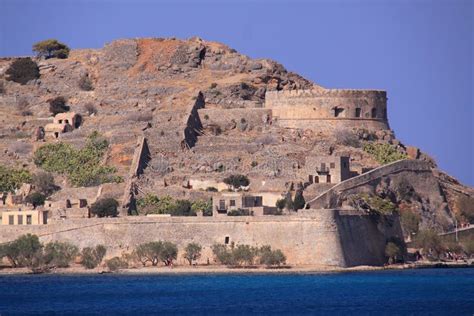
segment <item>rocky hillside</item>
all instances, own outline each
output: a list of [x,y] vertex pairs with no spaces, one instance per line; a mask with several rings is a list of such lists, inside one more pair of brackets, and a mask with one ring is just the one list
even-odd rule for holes
[[[8,80],[7,72],[15,58],[0,58],[0,164],[16,168],[26,168],[33,172],[38,169],[33,162],[33,152],[45,143],[67,142],[78,148],[84,146],[86,137],[95,131],[106,137],[110,144],[102,163],[116,168],[116,174],[125,180],[122,184],[109,185],[110,194],[118,197],[122,194],[129,172],[137,140],[141,135],[147,138],[152,159],[137,183],[139,195],[150,192],[163,195],[194,199],[210,196],[205,190],[192,190],[191,180],[218,182],[228,175],[237,173],[247,175],[251,180],[251,191],[272,190],[289,191],[303,181],[300,172],[308,155],[346,155],[351,157],[351,170],[360,174],[363,170],[381,166],[380,160],[363,148],[366,143],[386,144],[407,157],[428,161],[432,166],[439,186],[431,190],[444,199],[447,214],[443,221],[434,222],[445,230],[453,226],[453,212],[457,211],[456,202],[459,196],[473,196],[473,190],[460,184],[453,178],[436,169],[436,162],[415,148],[402,145],[391,130],[371,131],[359,129],[328,132],[280,128],[269,121],[264,112],[245,110],[263,108],[266,90],[325,89],[276,63],[267,59],[251,59],[222,44],[194,38],[188,40],[156,39],[129,39],[115,41],[98,50],[73,50],[67,59],[34,59],[39,68],[40,77],[22,84]],[[50,100],[59,96],[65,98],[71,111],[81,114],[84,120],[79,128],[64,134],[57,140],[36,141],[33,136],[38,128],[52,121],[49,105]],[[239,118],[223,124],[219,115],[197,115],[196,106],[202,109],[222,110],[222,117],[230,113]],[[425,223],[433,224],[429,200],[416,207],[424,216],[431,219]],[[65,189],[73,186],[64,176],[57,176],[58,184]],[[308,187],[305,193],[307,199],[318,195],[320,189]]]

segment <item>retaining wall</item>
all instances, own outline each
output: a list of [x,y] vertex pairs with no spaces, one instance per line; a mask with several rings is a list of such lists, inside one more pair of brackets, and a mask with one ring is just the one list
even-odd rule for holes
[[176,243],[180,250],[178,262],[185,264],[182,254],[184,247],[191,242],[196,242],[204,246],[200,263],[206,263],[208,258],[213,263],[211,245],[218,243],[223,243],[228,236],[231,243],[244,244],[255,246],[270,245],[276,249],[281,249],[287,257],[288,265],[316,265],[349,266],[359,264],[381,264],[387,236],[385,230],[379,230],[377,224],[368,216],[341,215],[338,210],[305,210],[300,215],[288,216],[237,217],[129,217],[105,219],[75,219],[52,222],[48,225],[28,226],[3,226],[0,232],[0,242],[8,242],[26,233],[38,234],[42,242],[58,240],[71,242],[81,248],[104,243],[108,248],[108,257],[132,252],[137,245],[148,241],[166,240]]

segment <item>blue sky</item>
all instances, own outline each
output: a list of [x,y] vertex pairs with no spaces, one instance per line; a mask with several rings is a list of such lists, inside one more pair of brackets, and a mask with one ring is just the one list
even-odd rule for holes
[[0,0],[0,56],[25,55],[31,54],[31,43],[48,38],[57,38],[73,48],[97,48],[114,39],[136,37],[174,37],[185,38],[195,36],[224,43],[251,57],[270,58],[279,61],[290,70],[297,72],[327,88],[371,88],[387,90],[389,99],[389,118],[396,135],[403,143],[417,146],[435,158],[441,168],[468,185],[474,185],[473,80],[474,65],[473,56],[473,30],[474,0],[404,0],[382,1],[369,0],[273,1],[151,1],[99,0],[55,1]]

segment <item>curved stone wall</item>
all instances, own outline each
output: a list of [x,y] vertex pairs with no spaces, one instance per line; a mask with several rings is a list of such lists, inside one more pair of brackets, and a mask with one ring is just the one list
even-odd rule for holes
[[372,129],[389,129],[387,117],[387,99],[385,91],[375,90],[351,90],[328,89],[324,90],[303,90],[281,91],[271,91],[266,93],[265,107],[272,110],[272,114],[280,126],[294,128],[311,128],[318,129],[343,127],[348,128],[358,127]]

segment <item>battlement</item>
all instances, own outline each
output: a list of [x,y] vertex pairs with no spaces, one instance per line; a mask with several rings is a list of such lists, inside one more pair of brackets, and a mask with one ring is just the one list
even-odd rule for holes
[[339,128],[352,128],[359,127],[377,130],[380,129],[389,129],[387,114],[387,99],[386,92],[381,90],[355,90],[333,89],[313,89],[309,90],[271,91],[266,93],[265,104],[265,108],[272,110],[273,117],[277,119],[279,125],[283,127],[296,128],[330,129]]
[[270,100],[290,98],[292,99],[297,98],[321,98],[325,97],[336,98],[369,98],[386,99],[386,91],[382,90],[371,90],[349,89],[310,89],[308,90],[292,90],[274,91],[270,91],[266,92],[266,100]]

